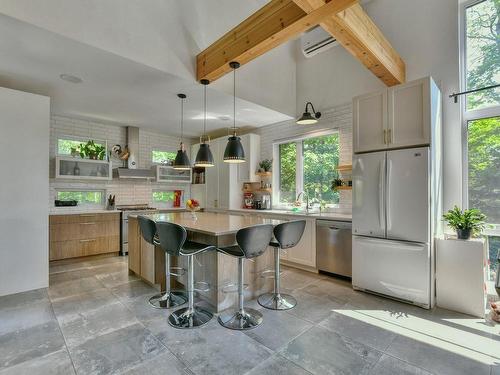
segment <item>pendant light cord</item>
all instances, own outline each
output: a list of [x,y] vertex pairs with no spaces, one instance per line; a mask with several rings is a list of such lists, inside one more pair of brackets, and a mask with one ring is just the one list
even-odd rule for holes
[[181,142],[181,146],[183,143],[183,110],[184,100],[185,99],[181,98]]
[[233,134],[235,137],[236,133],[236,122],[235,124],[236,118],[236,68],[233,68]]
[[207,112],[207,88],[205,84],[204,86],[204,120],[203,139],[203,143],[205,143],[206,135],[206,130]]

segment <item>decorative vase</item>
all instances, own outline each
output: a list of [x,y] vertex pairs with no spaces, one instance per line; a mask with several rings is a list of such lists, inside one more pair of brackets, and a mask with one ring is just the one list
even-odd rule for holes
[[466,240],[470,239],[471,235],[471,229],[457,229],[457,238],[459,239]]

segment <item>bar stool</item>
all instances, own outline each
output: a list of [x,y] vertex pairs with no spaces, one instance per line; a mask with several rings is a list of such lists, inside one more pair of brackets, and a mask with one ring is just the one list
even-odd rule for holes
[[253,328],[261,324],[263,319],[261,313],[254,309],[248,308],[244,308],[244,298],[243,294],[244,280],[244,259],[250,259],[262,255],[265,251],[272,237],[273,226],[270,224],[263,224],[237,230],[236,238],[237,245],[218,249],[221,253],[238,258],[238,310],[235,312],[230,311],[221,313],[218,318],[219,323],[226,328],[238,330],[244,330]]
[[[166,278],[165,285],[165,291],[159,294],[153,296],[148,300],[151,306],[158,309],[166,309],[187,303],[187,299],[184,292],[175,292],[171,291],[171,275],[178,276],[180,275],[171,272],[172,268],[170,267],[171,261],[170,253],[165,252],[165,274]],[[156,227],[156,223],[152,220],[143,216],[138,216],[138,220],[142,235],[145,241],[153,245],[159,245]],[[180,269],[178,266],[174,269]]]
[[296,221],[292,221],[276,225],[274,229],[274,236],[276,240],[269,243],[270,246],[274,247],[275,266],[274,289],[274,293],[266,293],[258,297],[258,303],[263,307],[274,310],[287,310],[296,306],[297,302],[293,296],[280,293],[280,249],[286,249],[295,247],[302,237],[306,224],[306,220],[300,220]]
[[215,246],[208,245],[187,241],[187,233],[185,228],[177,224],[168,222],[157,222],[156,225],[160,247],[171,255],[178,256],[186,256],[188,261],[187,274],[187,284],[188,306],[174,311],[170,315],[168,319],[170,325],[176,328],[192,328],[201,326],[207,323],[213,317],[212,313],[204,309],[194,305],[194,256],[203,252],[216,249]]

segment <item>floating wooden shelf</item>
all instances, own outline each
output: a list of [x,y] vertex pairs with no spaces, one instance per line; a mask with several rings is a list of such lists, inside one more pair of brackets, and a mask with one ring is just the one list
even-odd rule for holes
[[338,165],[336,169],[338,170],[336,171],[351,171],[352,169],[352,165]]
[[245,193],[262,192],[272,193],[272,188],[257,188],[255,189],[243,189],[241,190]]
[[272,172],[256,172],[256,175],[263,177],[267,177],[272,176]]
[[336,186],[334,190],[352,190],[352,186]]

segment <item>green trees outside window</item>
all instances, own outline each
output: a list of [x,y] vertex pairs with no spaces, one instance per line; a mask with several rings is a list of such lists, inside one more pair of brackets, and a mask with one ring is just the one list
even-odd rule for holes
[[337,177],[336,168],[339,162],[339,144],[338,133],[309,138],[302,140],[279,144],[279,179],[280,203],[285,204],[289,204],[295,202],[298,193],[302,191],[306,192],[311,202],[326,204],[336,204],[339,200],[339,193],[331,189],[332,180]]

